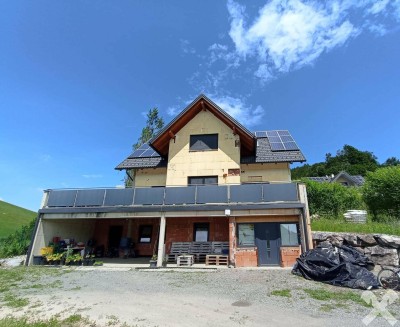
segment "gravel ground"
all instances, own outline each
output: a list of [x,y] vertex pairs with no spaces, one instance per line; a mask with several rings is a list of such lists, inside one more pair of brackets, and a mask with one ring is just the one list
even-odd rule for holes
[[[41,273],[34,283],[23,281],[15,285],[12,291],[16,296],[29,299],[29,304],[22,308],[12,308],[1,305],[0,318],[10,315],[17,317],[25,315],[46,319],[56,315],[63,317],[73,314],[80,314],[89,318],[97,326],[207,326],[291,326],[365,326],[361,320],[373,309],[353,301],[336,298],[325,300],[315,300],[306,291],[315,289],[336,294],[353,292],[361,296],[362,291],[336,287],[310,281],[293,275],[286,269],[260,270],[233,269],[209,270],[192,270],[188,269],[170,270],[136,270],[127,268],[113,269],[104,267],[67,269],[39,267],[35,269],[56,270],[61,273]],[[388,307],[389,311],[400,320],[399,300]],[[390,326],[386,320],[379,316],[368,326]],[[374,290],[379,301],[386,292],[382,290]],[[395,325],[400,327],[400,322]]]

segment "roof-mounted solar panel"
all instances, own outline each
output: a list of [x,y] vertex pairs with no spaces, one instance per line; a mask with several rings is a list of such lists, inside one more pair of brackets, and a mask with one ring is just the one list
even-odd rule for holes
[[289,131],[285,130],[279,130],[277,131],[267,131],[268,139],[270,143],[272,152],[273,151],[294,151],[299,150],[299,148],[290,134]]
[[255,131],[255,136],[258,138],[267,137],[267,132],[265,131],[257,131],[256,133]]
[[273,151],[284,151],[285,149],[284,145],[282,144],[284,143],[278,142],[274,142],[270,143],[271,145],[272,152]]
[[292,136],[288,135],[280,135],[280,137],[283,143],[288,142],[294,142],[294,138],[293,140]]

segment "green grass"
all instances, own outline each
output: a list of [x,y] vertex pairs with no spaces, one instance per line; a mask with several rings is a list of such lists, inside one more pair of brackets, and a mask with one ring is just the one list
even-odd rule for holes
[[30,222],[36,217],[36,213],[32,211],[13,205],[3,201],[0,201],[0,239],[8,236],[18,230],[21,226],[26,225]]
[[332,291],[323,289],[304,289],[304,292],[308,294],[312,298],[321,301],[335,301],[340,305],[346,301],[351,301],[366,307],[370,307],[371,305],[365,302],[358,293],[351,291],[344,291],[340,290],[336,291]]
[[387,223],[373,222],[369,221],[365,224],[349,223],[343,220],[337,219],[329,219],[323,218],[318,220],[312,221],[311,226],[312,231],[338,232],[349,232],[370,234],[376,233],[383,234],[396,235],[400,235],[400,223],[393,222],[391,223]]
[[283,289],[281,290],[275,290],[270,293],[271,295],[278,296],[287,297],[291,297],[291,293],[289,289]]
[[55,317],[48,320],[33,320],[26,317],[19,318],[9,317],[4,318],[0,320],[0,327],[74,327],[93,326],[94,324],[87,319],[79,315],[75,314],[70,316],[63,320]]
[[18,308],[23,307],[29,304],[29,300],[24,298],[20,298],[14,295],[14,294],[9,293],[4,296],[3,301],[7,307]]

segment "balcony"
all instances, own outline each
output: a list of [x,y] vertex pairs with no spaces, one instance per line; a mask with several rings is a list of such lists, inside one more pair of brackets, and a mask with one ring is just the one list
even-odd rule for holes
[[44,213],[57,212],[101,212],[126,211],[143,211],[158,210],[162,211],[181,210],[211,210],[222,205],[227,208],[236,208],[251,209],[255,207],[298,208],[303,205],[299,200],[298,183],[283,183],[281,184],[257,184],[227,185],[219,186],[215,185],[174,187],[151,187],[91,189],[52,189],[44,191],[47,195],[43,208],[39,211]]

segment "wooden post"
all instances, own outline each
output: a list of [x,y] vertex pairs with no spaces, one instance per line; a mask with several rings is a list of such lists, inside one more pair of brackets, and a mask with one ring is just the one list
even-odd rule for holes
[[158,244],[157,264],[157,267],[162,267],[163,262],[165,254],[165,239],[166,221],[165,214],[164,211],[161,215],[160,222],[160,228]]

